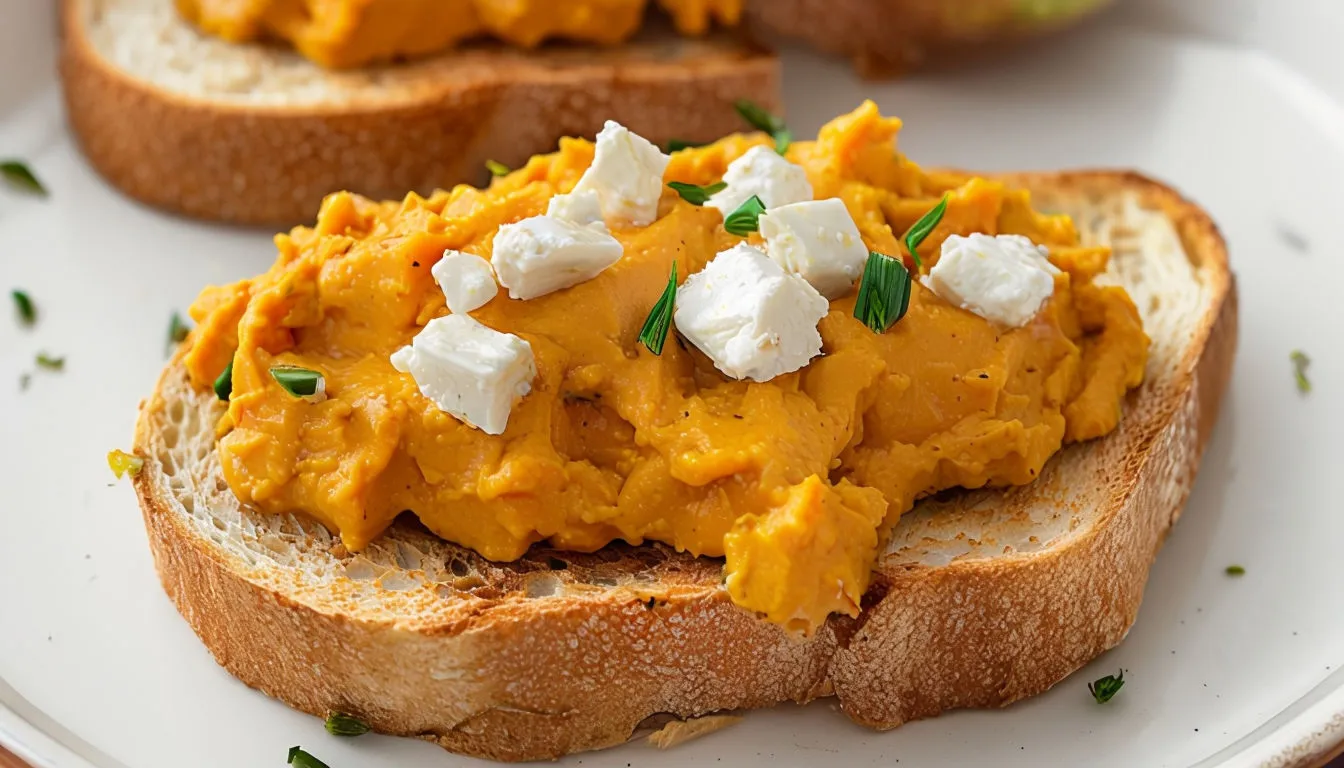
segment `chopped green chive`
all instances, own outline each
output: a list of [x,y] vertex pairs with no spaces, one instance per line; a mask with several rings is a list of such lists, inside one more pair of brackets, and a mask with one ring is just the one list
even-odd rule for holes
[[1093,696],[1097,703],[1105,703],[1111,700],[1118,691],[1124,686],[1124,670],[1122,669],[1117,676],[1108,675],[1088,684],[1089,691]]
[[49,194],[46,189],[25,163],[15,160],[0,161],[0,173],[10,185],[28,193],[44,197]]
[[1306,371],[1311,361],[1305,353],[1300,350],[1293,350],[1289,356],[1293,366],[1296,385],[1299,392],[1304,394],[1310,392],[1312,388],[1311,382],[1306,375]]
[[945,194],[941,201],[912,225],[905,236],[904,241],[917,269],[922,269],[922,261],[917,253],[917,248],[940,222],[946,211],[948,198]]
[[353,737],[363,735],[371,730],[369,726],[361,720],[352,716],[337,712],[331,712],[325,720],[325,728],[327,732],[333,735],[347,737]]
[[754,128],[770,135],[775,141],[775,148],[777,153],[784,154],[792,140],[792,135],[783,121],[779,118],[748,99],[738,99],[734,104],[735,109],[744,120]]
[[488,158],[485,162],[485,166],[492,175],[496,177],[504,176],[510,173],[511,169],[507,166],[497,161]]
[[758,221],[760,214],[765,211],[765,206],[758,196],[754,195],[739,206],[725,218],[724,224],[725,230],[732,234],[744,237],[758,230]]
[[646,319],[639,334],[639,340],[655,355],[661,355],[672,322],[677,286],[677,265],[674,260],[667,285]]
[[64,357],[56,357],[45,352],[41,352],[36,355],[35,361],[38,366],[45,369],[55,371],[63,371],[66,359]]
[[288,753],[287,764],[299,768],[330,768],[327,764],[307,752],[297,745],[289,749]]
[[1241,576],[1245,574],[1245,568],[1240,565],[1233,564],[1226,567],[1225,572],[1228,576]]
[[167,352],[170,353],[174,345],[179,344],[185,340],[190,330],[189,326],[185,324],[180,315],[175,310],[170,318],[167,341]]
[[667,184],[677,192],[681,198],[694,205],[701,206],[705,204],[712,195],[726,188],[726,182],[720,182],[705,186],[673,181]]
[[668,154],[692,148],[704,146],[704,143],[677,139],[672,139],[667,142],[666,151]]
[[784,122],[779,118],[751,100],[745,99],[739,99],[734,102],[734,106],[739,115],[750,125],[757,130],[773,135],[786,129]]
[[31,326],[36,322],[37,316],[36,308],[29,295],[24,291],[17,289],[13,289],[11,295],[14,303],[21,323],[26,326]]
[[119,481],[127,472],[132,476],[137,476],[143,467],[144,459],[118,449],[114,449],[107,454],[107,461],[110,468]]
[[910,272],[900,260],[877,252],[870,252],[858,291],[853,315],[875,333],[882,333],[902,318],[908,310],[912,279]]
[[233,361],[231,358],[228,363],[216,380],[213,385],[214,392],[219,400],[227,402],[230,398],[233,387],[232,379],[233,367]]
[[269,373],[276,382],[291,395],[298,398],[310,398],[319,397],[325,390],[325,383],[322,374],[316,371],[296,366],[274,366],[269,369]]

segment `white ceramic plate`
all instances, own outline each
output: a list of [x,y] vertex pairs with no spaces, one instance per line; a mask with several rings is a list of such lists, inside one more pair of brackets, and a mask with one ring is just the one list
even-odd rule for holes
[[[639,745],[569,758],[566,766],[815,764],[864,765],[1286,765],[1321,755],[1344,738],[1344,579],[1338,554],[1344,526],[1333,484],[1344,463],[1344,420],[1344,310],[1344,54],[1344,11],[1336,0],[1134,0],[1080,33],[979,70],[892,84],[862,84],[841,63],[791,51],[785,61],[790,122],[801,135],[868,96],[908,121],[901,145],[920,163],[998,169],[1110,165],[1140,168],[1175,184],[1211,211],[1229,239],[1242,297],[1241,345],[1229,397],[1188,508],[1158,560],[1138,622],[1124,643],[1041,697],[994,712],[959,712],[878,734],[852,724],[825,702],[754,713],[740,726],[662,754]],[[88,168],[64,129],[53,65],[56,35],[50,7],[36,0],[0,0],[0,154],[28,158],[54,193],[46,202],[0,190],[0,290],[23,286],[40,302],[43,319],[33,331],[0,321],[0,742],[45,768],[229,768],[283,764],[285,748],[301,742],[335,767],[470,765],[426,743],[377,737],[342,742],[324,735],[320,722],[246,689],[216,666],[157,586],[132,490],[111,483],[103,454],[129,442],[136,402],[148,392],[162,363],[169,312],[186,307],[201,286],[261,272],[274,257],[267,233],[206,226],[150,212],[118,196]],[[1106,707],[1093,704],[1084,683],[1123,666],[1125,690]],[[1304,398],[1294,388],[1288,353],[1299,346],[1310,352],[1316,392]],[[26,393],[16,383],[42,349],[69,357],[64,374],[37,373]],[[1232,562],[1246,566],[1242,579],[1223,574]]]

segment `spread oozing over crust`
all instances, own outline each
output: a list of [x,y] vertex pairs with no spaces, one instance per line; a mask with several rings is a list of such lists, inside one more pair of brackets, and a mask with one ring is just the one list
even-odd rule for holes
[[[801,370],[763,382],[729,380],[698,350],[671,340],[657,357],[636,341],[675,261],[680,281],[743,238],[725,232],[721,214],[665,191],[652,225],[611,227],[624,252],[619,261],[589,281],[524,302],[501,295],[471,314],[478,322],[525,339],[535,354],[538,378],[514,408],[503,435],[487,435],[442,412],[388,361],[428,321],[448,311],[429,271],[448,248],[489,258],[498,227],[545,211],[550,197],[570,190],[594,157],[592,143],[572,139],[481,191],[468,187],[381,204],[343,193],[327,198],[315,226],[276,237],[280,258],[264,276],[204,291],[191,312],[199,324],[185,360],[194,385],[205,389],[232,360],[234,388],[217,446],[224,476],[240,500],[266,512],[304,511],[339,533],[348,549],[361,550],[407,509],[436,534],[496,560],[514,560],[537,540],[565,550],[592,551],[613,540],[662,541],[697,555],[726,556],[727,587],[734,601],[791,628],[810,630],[835,611],[854,615],[890,526],[921,497],[945,488],[1026,485],[1063,444],[1099,436],[1116,428],[1123,394],[1142,380],[1149,341],[1126,290],[1093,282],[1107,264],[1109,248],[1081,246],[1071,219],[1034,212],[1028,193],[987,179],[924,171],[895,150],[900,121],[881,117],[871,102],[823,127],[816,141],[794,143],[786,156],[806,170],[816,198],[841,198],[870,249],[897,256],[899,236],[946,194],[948,212],[920,249],[924,272],[937,263],[939,246],[950,234],[1018,234],[1046,247],[1058,273],[1053,294],[1029,324],[1010,330],[949,304],[915,282],[907,316],[879,335],[853,317],[854,292],[835,299],[819,325],[824,352]],[[740,135],[673,154],[664,179],[706,185],[722,179],[728,163],[769,138]],[[296,365],[322,372],[327,398],[319,404],[291,397],[267,373],[273,365]]]

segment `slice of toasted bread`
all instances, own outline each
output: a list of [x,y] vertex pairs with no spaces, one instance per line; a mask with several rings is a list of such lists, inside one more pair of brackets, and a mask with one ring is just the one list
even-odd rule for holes
[[69,123],[89,161],[114,185],[143,202],[196,217],[239,223],[292,224],[308,218],[327,193],[346,188],[379,199],[486,180],[485,159],[512,165],[552,149],[560,136],[596,134],[605,119],[615,119],[657,144],[673,138],[706,142],[743,127],[731,103],[746,96],[774,109],[778,104],[778,63],[774,56],[728,36],[688,40],[655,30],[620,48],[554,47],[528,53],[497,45],[473,47],[412,63],[343,72],[326,71],[290,51],[258,45],[235,45],[201,34],[177,16],[171,0],[63,0],[61,72]]
[[1062,30],[1112,4],[1111,0],[891,0],[747,0],[743,23],[757,36],[798,40],[815,49],[849,57],[861,75],[886,78],[921,68],[987,59],[1026,40]]
[[1237,303],[1223,243],[1210,219],[1167,188],[1130,173],[1083,172],[1008,177],[1033,190],[1038,207],[1072,214],[1086,243],[1111,244],[1115,254],[1105,278],[1126,285],[1141,310],[1152,345],[1145,383],[1128,398],[1120,428],[1104,439],[1065,448],[1030,487],[950,494],[925,502],[900,520],[857,620],[836,616],[812,639],[800,641],[732,604],[720,583],[721,561],[682,555],[662,546],[611,546],[588,556],[537,547],[516,563],[490,563],[411,524],[395,525],[363,553],[350,556],[322,526],[301,517],[264,515],[241,507],[221,477],[213,431],[222,409],[212,393],[192,391],[179,363],[170,364],[140,415],[134,448],[147,461],[135,482],[160,578],[170,597],[221,665],[246,683],[307,712],[352,712],[382,732],[430,738],[450,750],[501,759],[544,758],[621,743],[648,717],[667,713],[682,717],[834,695],[851,718],[882,729],[958,707],[1000,706],[1045,690],[1122,638],[1136,617],[1150,565],[1189,492],[1230,371],[1237,333]]

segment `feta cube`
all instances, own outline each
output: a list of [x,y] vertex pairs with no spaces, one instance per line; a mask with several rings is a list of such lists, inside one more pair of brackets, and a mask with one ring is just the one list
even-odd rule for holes
[[763,381],[800,369],[821,351],[822,342],[817,326],[830,305],[806,280],[785,271],[760,250],[744,243],[719,253],[704,269],[688,277],[678,290],[674,315],[677,331],[709,357],[720,371],[735,379]]
[[498,289],[489,262],[478,256],[448,249],[437,264],[431,269],[431,274],[444,293],[449,311],[458,314],[471,312],[487,304],[496,296]]
[[607,121],[596,139],[594,160],[573,189],[574,193],[594,192],[598,196],[602,215],[605,219],[637,226],[645,226],[655,221],[659,201],[663,190],[663,175],[670,158],[656,146],[614,121]]
[[794,203],[770,209],[759,218],[759,230],[764,239],[769,257],[786,270],[802,277],[828,299],[835,299],[849,292],[860,275],[868,256],[868,250],[843,201],[833,198]]
[[767,146],[755,146],[728,165],[723,179],[727,187],[712,196],[706,204],[719,210],[725,217],[754,195],[758,196],[767,209],[813,199],[813,190],[802,167],[790,162]]
[[939,260],[921,282],[944,300],[1004,326],[1019,327],[1030,321],[1054,291],[1054,278],[1060,271],[1047,260],[1048,250],[1019,235],[997,235],[974,234],[967,236],[951,235],[942,243]]
[[546,215],[553,218],[568,221],[581,226],[604,223],[599,197],[594,190],[572,192],[552,197],[548,204]]
[[439,408],[467,424],[494,436],[505,431],[513,403],[528,393],[537,374],[532,351],[528,342],[514,335],[496,331],[463,314],[452,314],[432,320],[412,339],[412,343],[391,354],[391,364],[399,371],[411,374],[421,393]]
[[547,216],[537,216],[500,227],[494,238],[491,262],[499,282],[508,289],[510,297],[516,299],[532,299],[591,279],[619,260],[623,252],[622,246],[604,227],[584,226]]

